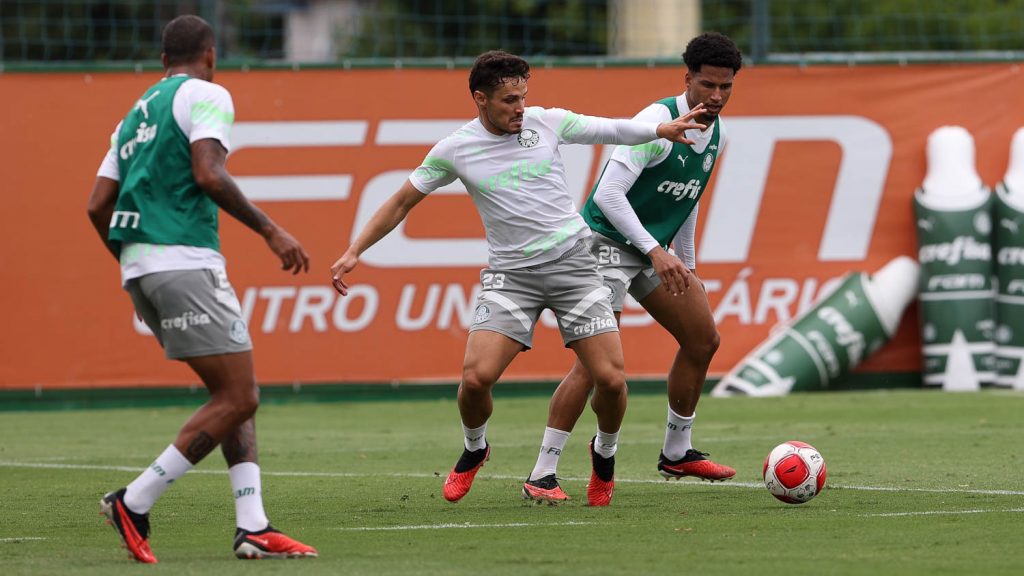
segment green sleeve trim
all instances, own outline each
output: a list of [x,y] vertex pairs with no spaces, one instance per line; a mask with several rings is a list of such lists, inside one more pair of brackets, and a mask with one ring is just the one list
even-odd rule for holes
[[571,112],[568,112],[558,128],[558,132],[561,139],[571,141],[588,126],[582,115]]
[[198,102],[193,105],[191,109],[191,119],[194,124],[207,124],[212,125],[219,124],[227,126],[232,126],[234,119],[234,113],[223,110],[209,102]]
[[441,158],[428,156],[424,160],[421,166],[417,168],[416,172],[420,173],[421,177],[432,180],[441,178],[455,172],[455,168],[453,163],[447,160]]
[[645,167],[654,158],[658,156],[663,151],[657,142],[649,142],[643,144],[635,145],[630,148],[630,154],[632,162],[638,166]]

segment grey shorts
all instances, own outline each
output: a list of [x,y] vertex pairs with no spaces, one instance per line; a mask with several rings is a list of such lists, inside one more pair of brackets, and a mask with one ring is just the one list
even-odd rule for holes
[[607,287],[612,291],[611,306],[615,312],[622,312],[627,291],[638,302],[650,295],[661,284],[661,280],[647,257],[634,246],[618,242],[602,235],[594,233],[592,251],[598,262],[599,270]]
[[206,269],[157,272],[129,280],[125,287],[131,297],[137,311],[164,349],[167,359],[177,359],[250,351],[252,345],[237,297],[223,270]]
[[557,260],[531,267],[509,270],[483,269],[480,276],[483,289],[477,301],[476,313],[469,331],[486,330],[500,333],[520,343],[527,349],[531,348],[535,326],[543,309],[548,308],[554,312],[563,341],[568,346],[571,342],[606,332],[619,331],[609,301],[609,292],[597,270],[596,261],[589,249],[589,239],[581,239],[577,244]]

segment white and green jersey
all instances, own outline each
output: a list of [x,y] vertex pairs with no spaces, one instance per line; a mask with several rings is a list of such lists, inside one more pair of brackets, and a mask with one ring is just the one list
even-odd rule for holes
[[522,130],[517,134],[495,135],[486,130],[479,119],[472,120],[434,146],[422,163],[410,176],[410,182],[420,191],[427,194],[458,179],[462,181],[474,202],[484,224],[489,250],[489,268],[514,269],[549,262],[561,256],[580,238],[592,235],[590,230],[578,212],[569,193],[559,146],[563,144],[638,144],[656,139],[657,123],[586,116],[558,108],[527,107]]
[[[635,245],[644,255],[659,245],[664,246],[670,242],[683,262],[692,269],[695,265],[695,236],[698,201],[706,186],[717,160],[725,145],[725,131],[720,118],[703,130],[689,130],[685,135],[695,143],[686,146],[663,139],[639,146],[620,146],[615,149],[583,211],[585,218],[594,230],[618,241]],[[633,117],[638,120],[666,122],[689,112],[685,94],[656,101]]]
[[171,270],[224,269],[224,258],[218,251],[217,206],[195,184],[192,174],[190,144],[209,137],[218,140],[226,149],[230,149],[229,132],[233,122],[234,110],[230,94],[221,86],[181,74],[163,79],[145,92],[111,136],[111,146],[96,175],[120,182],[120,192],[111,225],[110,239],[121,243],[122,282],[150,273]]

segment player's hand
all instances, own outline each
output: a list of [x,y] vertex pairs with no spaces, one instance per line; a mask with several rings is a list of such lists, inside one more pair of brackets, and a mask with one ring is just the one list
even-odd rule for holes
[[349,286],[344,280],[344,275],[354,269],[358,263],[358,257],[346,251],[331,267],[332,286],[343,296],[347,295]]
[[690,288],[691,272],[679,258],[669,253],[663,248],[659,246],[648,253],[654,267],[665,289],[674,295],[678,295]]
[[686,114],[670,122],[660,123],[656,131],[658,136],[672,141],[690,145],[694,144],[693,140],[685,137],[686,130],[695,129],[702,130],[706,128],[706,125],[700,123],[694,122],[694,119],[706,111],[702,102],[696,106]]
[[271,233],[266,237],[266,241],[271,250],[280,258],[283,270],[290,270],[293,274],[297,274],[301,271],[309,272],[309,259],[307,254],[297,240],[283,228],[275,227]]

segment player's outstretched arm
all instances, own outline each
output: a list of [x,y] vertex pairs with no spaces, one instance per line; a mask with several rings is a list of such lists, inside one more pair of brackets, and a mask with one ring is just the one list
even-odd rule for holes
[[685,137],[686,130],[695,129],[702,130],[706,128],[706,125],[694,121],[695,118],[706,111],[702,103],[696,106],[686,114],[672,121],[659,124],[656,131],[658,136],[672,141],[690,145],[694,144],[693,140]]
[[109,238],[109,229],[114,210],[119,193],[119,182],[99,175],[95,181],[88,203],[87,211],[91,222],[104,244],[117,260],[119,257],[119,243],[110,243]]
[[283,228],[279,226],[245,197],[225,167],[227,152],[218,140],[210,138],[196,141],[191,146],[193,175],[200,188],[221,208],[230,215],[263,237],[272,251],[280,258],[283,270],[289,270],[296,274],[309,269],[309,258],[299,242]]
[[402,222],[413,207],[421,201],[426,195],[414,187],[410,181],[406,180],[402,187],[379,208],[356,239],[343,254],[331,267],[332,284],[341,295],[347,295],[349,287],[343,276],[357,267],[359,257],[363,252],[381,239]]

